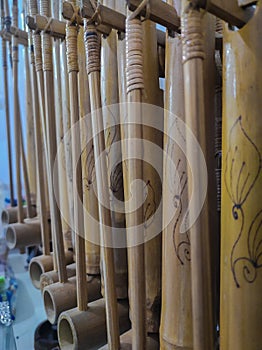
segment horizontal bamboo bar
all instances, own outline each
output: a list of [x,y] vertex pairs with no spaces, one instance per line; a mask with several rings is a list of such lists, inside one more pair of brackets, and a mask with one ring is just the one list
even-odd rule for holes
[[230,0],[232,1],[224,0],[198,0],[194,2],[196,2],[200,8],[206,9],[207,11],[225,21],[240,28],[244,26],[252,17],[254,13],[255,9],[250,7],[246,8],[239,7],[238,0]]
[[[169,30],[178,31],[180,26],[180,19],[177,14],[175,8],[164,2],[160,0],[151,0],[149,4],[150,9],[149,12],[149,19],[157,23],[162,25],[168,29]],[[129,10],[133,11],[137,9],[137,8],[142,2],[142,0],[127,0],[127,5],[128,3]],[[145,16],[146,16],[146,11],[145,7],[141,10],[140,15]]]
[[[37,15],[33,16],[27,16],[26,18],[26,22],[28,26],[31,30],[35,30],[40,31],[45,30],[46,27],[48,23],[48,18],[44,16],[40,15]],[[63,39],[65,37],[65,33],[66,23],[57,19],[53,18],[50,24],[49,29],[46,30],[46,34],[47,33],[54,37]]]
[[[70,20],[73,18],[74,14],[74,5],[73,7],[72,3],[68,2],[64,1],[66,2],[63,2],[63,17],[68,20]],[[103,24],[99,24],[96,28],[97,28],[98,32],[103,33],[101,34],[109,35],[111,31],[111,27],[110,27],[107,25]],[[83,25],[83,21],[79,13],[79,17],[78,22],[80,25]]]

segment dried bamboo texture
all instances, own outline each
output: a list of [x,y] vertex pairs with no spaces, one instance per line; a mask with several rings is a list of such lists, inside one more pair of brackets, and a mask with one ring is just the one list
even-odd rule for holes
[[29,184],[30,192],[31,202],[34,206],[36,203],[36,196],[37,192],[36,181],[36,162],[35,145],[34,130],[33,101],[32,80],[30,75],[29,54],[28,48],[24,46],[24,58],[26,78],[25,88],[26,90],[26,151],[27,167]]
[[[90,111],[91,113],[90,104],[90,96],[86,66],[86,62],[84,40],[84,31],[82,27],[79,29],[78,40],[78,55],[79,73],[78,77],[79,95],[79,108],[80,116],[82,119],[81,135],[82,143],[81,155],[82,161],[83,196],[85,229],[86,268],[87,274],[99,274],[100,270],[100,246],[93,243],[92,242],[96,241],[94,237],[98,235],[98,227],[96,223],[99,221],[98,210],[98,203],[96,193],[96,182],[95,163],[93,141],[90,137],[91,124]],[[90,220],[90,215],[94,220],[96,221]]]
[[259,349],[262,343],[261,325],[262,321],[262,300],[261,296],[262,282],[262,235],[261,224],[262,220],[261,201],[262,189],[261,164],[262,141],[261,137],[262,81],[261,63],[262,59],[261,25],[262,17],[262,5],[259,1],[254,17],[241,30],[234,32],[225,27],[224,33],[223,80],[223,115],[222,148],[222,196],[221,219],[221,271],[220,346],[221,350],[228,350],[234,348],[241,350],[248,349],[252,350]]
[[[121,147],[120,120],[119,107],[111,108],[110,105],[119,103],[118,82],[117,45],[117,33],[113,29],[109,36],[101,39],[101,99],[103,110],[103,120],[105,131],[105,141],[107,157],[108,170],[108,176],[110,203],[112,230],[122,228],[123,235],[125,235],[124,193],[123,184],[122,158]],[[116,279],[116,290],[118,299],[122,299],[127,298],[127,253],[126,248],[115,248],[114,255]],[[109,7],[116,8],[113,0],[108,1],[104,0],[102,4]],[[118,206],[122,202],[121,212],[119,211]]]
[[[204,37],[205,30],[204,26],[205,16],[199,12],[200,11],[187,1],[183,1],[183,9],[181,26],[182,28],[184,88],[185,90],[185,120],[187,125],[193,132],[208,162],[207,141],[207,136],[210,129],[206,127],[210,125],[207,106],[205,98],[204,61],[205,56]],[[201,212],[196,221],[190,229],[191,249],[191,272],[193,323],[193,339],[194,349],[199,350],[207,350],[213,348],[214,344],[214,321],[212,293],[213,279],[211,271],[213,272],[213,266],[211,256],[211,243],[212,239],[210,227],[208,207],[208,195]],[[203,169],[200,165],[200,152],[195,152],[195,157],[191,157],[191,166],[195,171],[188,179],[188,189],[189,199],[193,192],[193,184],[196,179],[202,180],[205,175]],[[195,145],[193,147],[192,138],[186,137],[186,153],[189,159],[195,150]],[[194,206],[189,213],[189,218],[192,219],[192,215],[200,204],[200,200],[201,192],[194,192],[195,198]]]
[[[159,119],[157,125],[157,130],[144,125],[142,131],[144,143],[143,146],[143,157],[145,161],[143,163],[143,180],[146,185],[147,196],[143,204],[144,212],[144,229],[145,235],[150,236],[150,233],[155,231],[162,226],[161,222],[154,216],[157,209],[161,212],[163,208],[158,208],[161,204],[162,188],[161,180],[162,170],[159,175],[154,168],[154,164],[163,164],[162,157],[157,160],[158,154],[153,154],[147,144],[148,140],[162,149],[163,136],[161,131],[163,123],[163,115],[159,115]],[[146,289],[146,308],[147,330],[150,333],[158,333],[160,320],[161,274],[161,247],[162,241],[161,231],[157,236],[145,243],[145,267]],[[158,106],[163,106],[163,97],[162,92],[159,87],[159,77],[156,24],[148,20],[142,23],[143,35],[143,63],[144,85],[142,100],[143,103],[147,103]]]
[[[62,94],[62,84],[64,84],[64,77],[62,77],[61,65],[63,64],[60,48],[61,42],[59,39],[53,40],[53,51],[54,73],[54,80],[56,83],[56,87],[54,91],[55,95],[54,96],[56,102],[55,105],[56,131],[56,136],[57,148],[59,148],[58,156],[57,160],[58,164],[59,188],[59,207],[63,214],[61,217],[61,222],[63,235],[64,245],[65,251],[72,247],[72,235],[69,218],[70,218],[69,198],[68,191],[67,177],[66,158],[65,154],[64,133],[65,129],[63,123],[64,123],[63,110],[63,104],[66,98]],[[58,19],[59,15],[59,2],[53,2],[53,16]]]
[[[161,316],[160,339],[161,349],[166,350],[170,350],[178,348],[183,349],[193,349],[192,305],[191,298],[190,234],[189,232],[181,233],[181,229],[180,225],[188,207],[188,174],[186,156],[175,141],[175,135],[177,131],[176,117],[185,122],[183,77],[182,56],[182,45],[181,38],[178,34],[173,38],[167,34],[166,47],[166,69],[165,74],[166,78],[165,87],[165,114],[164,137],[163,196],[163,225],[164,229],[163,233],[162,268],[162,301]],[[181,0],[175,2],[170,0],[169,4],[175,6],[178,12]],[[174,212],[171,223],[168,219],[170,210]],[[174,173],[172,166],[175,166],[177,173]],[[185,130],[179,130],[184,132],[185,135]],[[173,164],[169,164],[172,160]]]

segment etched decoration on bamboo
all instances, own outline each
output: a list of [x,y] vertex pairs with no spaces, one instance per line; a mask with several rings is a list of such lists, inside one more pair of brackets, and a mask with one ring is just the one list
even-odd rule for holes
[[[245,223],[245,208],[244,204],[248,206],[248,198],[251,192],[254,188],[259,177],[261,169],[261,154],[257,146],[251,139],[245,130],[242,124],[242,118],[240,115],[231,128],[229,136],[229,146],[226,157],[225,174],[225,186],[230,198],[233,203],[232,210],[232,215],[234,220],[240,222],[240,227],[238,235],[232,247],[230,261],[231,265],[231,269],[236,286],[240,288],[240,280],[239,267],[241,268],[244,280],[249,283],[254,282],[257,276],[257,271],[262,265],[262,241],[260,232],[262,220],[262,209],[256,214],[250,223]],[[245,240],[247,244],[246,254],[243,256],[237,256],[238,245],[241,240]],[[238,145],[234,142],[238,139]],[[246,153],[250,156],[245,157]],[[249,227],[246,230],[245,226]]]
[[[85,167],[87,176],[83,178],[83,183],[85,188],[87,188],[88,192],[91,188],[91,187],[95,181],[96,178],[95,173],[95,165],[94,150],[93,143],[89,148],[87,144],[86,147],[82,152],[83,162],[83,167],[84,169]],[[86,158],[85,156],[86,153]]]

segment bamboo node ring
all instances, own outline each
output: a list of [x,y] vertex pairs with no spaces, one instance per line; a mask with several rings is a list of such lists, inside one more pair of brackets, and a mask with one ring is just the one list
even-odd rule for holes
[[198,58],[205,59],[204,46],[204,38],[203,31],[201,25],[201,14],[199,10],[193,9],[191,5],[185,10],[181,20],[181,34],[182,42],[183,54],[182,58],[183,64],[189,60],[194,58]]

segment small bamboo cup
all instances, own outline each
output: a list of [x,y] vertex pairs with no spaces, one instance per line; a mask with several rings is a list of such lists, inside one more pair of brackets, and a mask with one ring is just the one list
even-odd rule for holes
[[[31,281],[35,288],[40,289],[41,285],[41,275],[47,272],[53,272],[53,278],[51,279],[49,284],[53,283],[58,282],[58,275],[57,271],[53,271],[54,266],[53,259],[53,255],[40,255],[42,256],[35,257],[30,261],[29,270]],[[67,267],[67,272],[68,270],[68,266],[72,265],[73,261],[73,253],[69,251],[68,251],[66,252],[65,253],[65,260]],[[68,277],[71,277],[75,275],[75,274],[72,275]],[[50,282],[54,280],[56,281],[52,282]]]
[[[1,214],[1,220],[3,225],[9,224],[13,224],[17,222],[18,222],[18,208],[16,207],[10,207],[5,209],[4,209]],[[33,218],[35,215],[36,217],[36,208],[35,206],[31,206],[31,210]],[[26,216],[27,212],[27,207],[23,207],[23,215]]]
[[[77,306],[77,297],[76,276],[68,278],[68,283],[63,284],[58,282],[45,287],[43,293],[44,305],[47,317],[50,323],[55,324],[57,321],[60,314],[64,311],[72,309]],[[100,277],[96,276],[87,276],[87,283],[83,287],[88,289],[88,295],[90,302],[94,301],[101,298],[101,282]]]
[[[101,299],[88,304],[88,312],[80,312],[78,308],[66,311],[61,314],[58,321],[58,337],[61,350],[76,350],[97,349],[106,344],[107,340],[106,329],[106,321],[105,300]],[[127,331],[130,327],[130,323],[128,315],[128,306],[126,302],[118,302],[118,312],[120,333]]]
[[30,221],[22,223],[17,223],[9,225],[6,230],[6,242],[9,249],[21,248],[29,246],[38,245],[41,243],[41,228],[40,223],[38,219],[30,219]]

